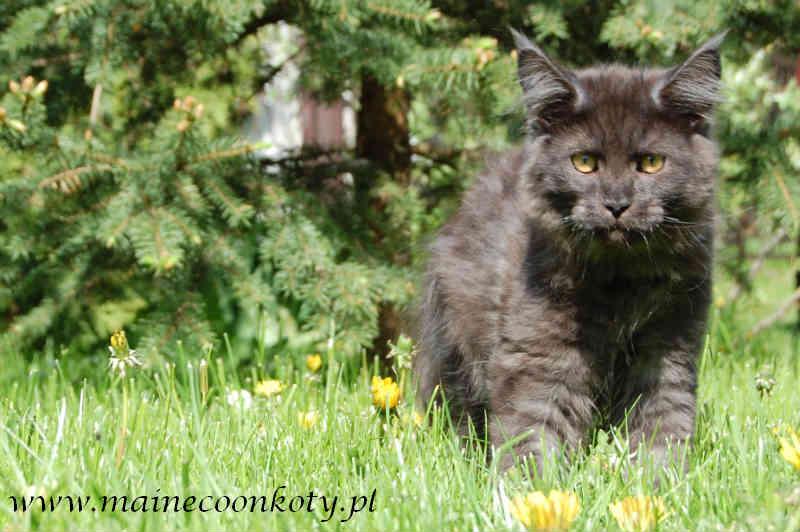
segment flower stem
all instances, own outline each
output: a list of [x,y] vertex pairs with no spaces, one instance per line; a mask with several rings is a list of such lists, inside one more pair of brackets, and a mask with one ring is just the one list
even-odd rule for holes
[[125,452],[125,442],[127,434],[128,401],[128,383],[124,382],[122,387],[123,391],[123,405],[122,416],[119,433],[118,443],[116,452],[115,463],[116,467],[119,468],[122,462]]

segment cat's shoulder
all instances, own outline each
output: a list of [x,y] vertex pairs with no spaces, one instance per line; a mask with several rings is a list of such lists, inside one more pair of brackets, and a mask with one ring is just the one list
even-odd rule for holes
[[474,261],[477,255],[490,256],[506,248],[511,238],[522,233],[524,221],[521,205],[522,185],[526,156],[524,147],[519,147],[487,158],[484,168],[464,195],[458,210],[442,228],[433,249],[442,253],[454,253],[467,256]]
[[504,152],[488,155],[485,160],[483,170],[478,176],[474,184],[468,194],[488,196],[494,199],[504,199],[513,198],[518,194],[521,181],[521,177],[526,159],[526,146],[519,146]]

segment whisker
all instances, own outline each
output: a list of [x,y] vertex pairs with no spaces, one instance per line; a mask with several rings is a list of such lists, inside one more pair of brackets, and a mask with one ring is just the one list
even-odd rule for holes
[[703,221],[695,222],[691,222],[685,221],[675,217],[669,216],[664,216],[663,221],[667,223],[664,225],[676,225],[692,227],[707,227],[713,225],[713,221],[709,221],[705,222]]

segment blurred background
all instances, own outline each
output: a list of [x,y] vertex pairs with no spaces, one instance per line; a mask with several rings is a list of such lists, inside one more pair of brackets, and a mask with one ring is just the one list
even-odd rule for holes
[[125,328],[134,347],[151,361],[170,357],[177,347],[205,353],[225,343],[244,366],[253,360],[333,348],[356,361],[385,354],[387,341],[413,331],[413,309],[427,242],[454,208],[487,157],[522,141],[522,118],[509,25],[521,30],[553,56],[574,68],[601,62],[668,65],[682,61],[694,47],[725,28],[730,30],[723,48],[725,98],[716,127],[723,154],[719,184],[720,212],[714,312],[723,347],[733,351],[769,331],[785,340],[798,325],[800,222],[800,5],[794,0],[634,0],[575,2],[500,0],[3,0],[0,13],[0,348],[17,352],[69,356],[78,369],[92,370],[114,330]]

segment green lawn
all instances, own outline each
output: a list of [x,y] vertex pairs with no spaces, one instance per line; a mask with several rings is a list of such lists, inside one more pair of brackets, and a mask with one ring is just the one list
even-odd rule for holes
[[[736,308],[716,310],[702,366],[697,440],[686,476],[639,467],[628,467],[618,439],[612,435],[570,464],[558,464],[533,481],[517,471],[502,476],[485,464],[480,450],[465,450],[436,411],[429,414],[429,423],[419,428],[409,419],[411,398],[407,389],[396,415],[389,418],[372,406],[368,371],[353,363],[336,363],[336,353],[322,353],[326,364],[313,380],[298,356],[271,364],[267,376],[254,368],[237,377],[232,369],[236,360],[224,350],[209,357],[207,398],[204,402],[198,354],[177,354],[172,367],[161,362],[130,370],[125,379],[111,378],[105,352],[76,363],[76,354],[39,355],[31,362],[17,353],[0,353],[0,532],[24,530],[301,530],[343,528],[350,530],[502,530],[516,526],[504,498],[533,490],[572,489],[582,505],[573,530],[617,530],[607,508],[614,500],[637,493],[661,495],[669,513],[658,530],[800,530],[800,473],[781,458],[771,428],[780,422],[800,427],[800,359],[797,340],[781,325],[749,341],[743,331],[769,311],[766,303],[787,292],[790,279],[780,271]],[[66,497],[53,512],[14,512],[12,496],[39,494],[90,498],[84,511],[70,510]],[[255,380],[273,376],[290,384],[277,396],[229,404],[228,391],[243,388],[252,391]],[[146,495],[148,512],[100,511],[101,496],[124,496],[140,510]],[[194,495],[194,512],[153,512],[153,498],[181,496],[180,508]],[[199,500],[207,495],[206,506],[243,496],[236,504],[245,511],[198,512]],[[776,381],[771,396],[761,397],[755,385],[758,374],[770,374]],[[263,496],[268,511],[277,488],[275,512],[250,512],[249,498]],[[317,423],[305,428],[298,420],[300,412],[318,411]],[[87,366],[96,368],[91,379],[83,379]]]

